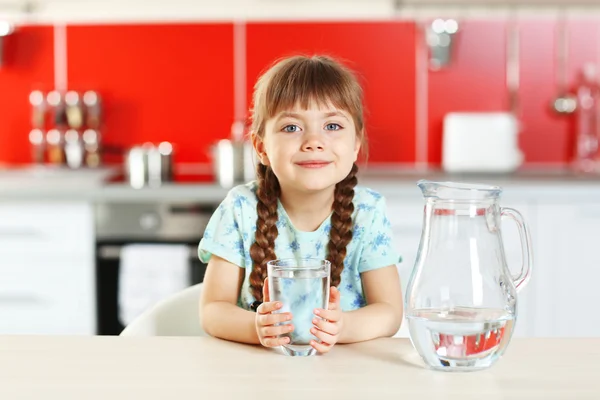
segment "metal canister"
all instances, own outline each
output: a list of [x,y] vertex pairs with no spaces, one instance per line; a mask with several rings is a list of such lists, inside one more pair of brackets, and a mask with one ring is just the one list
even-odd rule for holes
[[156,187],[173,180],[173,147],[171,143],[167,142],[161,142],[158,146],[148,143],[141,146],[135,146],[129,150],[126,161],[126,171],[129,182],[133,188],[141,188],[147,186]]
[[254,151],[251,144],[246,141],[235,141],[224,139],[217,142],[212,149],[213,165],[214,173],[217,183],[223,187],[229,187],[249,181],[255,176],[255,168]]

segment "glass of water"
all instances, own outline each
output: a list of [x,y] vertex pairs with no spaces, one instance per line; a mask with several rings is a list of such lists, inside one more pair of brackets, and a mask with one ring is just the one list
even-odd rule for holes
[[281,324],[291,323],[294,327],[293,331],[281,336],[290,338],[290,342],[283,346],[284,353],[293,356],[309,356],[315,354],[316,350],[309,344],[311,340],[319,340],[309,331],[313,326],[312,321],[315,317],[314,312],[315,308],[327,309],[329,297],[331,263],[326,260],[311,258],[301,258],[299,259],[284,259],[269,261],[267,266],[270,302],[276,301],[281,302],[282,306],[276,313],[290,312],[292,316],[291,322],[286,322]]

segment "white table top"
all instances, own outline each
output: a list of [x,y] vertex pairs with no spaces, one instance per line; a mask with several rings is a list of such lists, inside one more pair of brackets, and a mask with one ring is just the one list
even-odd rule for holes
[[382,339],[351,345],[338,345],[330,354],[305,358],[289,357],[259,347],[227,342],[212,338],[134,337],[106,337],[0,336],[0,399],[105,399],[258,399],[479,399],[600,399],[600,339],[513,339],[504,357],[493,367],[483,371],[464,373],[435,372],[424,368],[408,339]]

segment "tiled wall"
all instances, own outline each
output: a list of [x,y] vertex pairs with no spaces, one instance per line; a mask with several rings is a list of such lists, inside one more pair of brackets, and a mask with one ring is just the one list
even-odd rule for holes
[[[80,25],[67,27],[66,71],[69,90],[97,89],[104,98],[106,117],[102,140],[109,145],[123,148],[146,141],[170,140],[177,145],[177,162],[207,162],[209,144],[219,138],[227,137],[235,115],[234,89],[234,52],[234,37],[246,37],[246,55],[241,65],[245,75],[242,100],[249,104],[253,85],[258,74],[276,58],[295,53],[327,53],[347,61],[359,74],[365,89],[371,163],[413,163],[418,161],[418,143],[426,145],[425,161],[435,168],[441,160],[442,117],[449,111],[499,111],[508,109],[508,96],[505,86],[506,22],[496,21],[463,21],[451,66],[427,73],[426,124],[417,122],[417,51],[423,38],[411,21],[310,23],[248,23],[243,36],[236,35],[234,25],[229,23],[105,25],[101,26]],[[521,41],[520,87],[519,95],[523,131],[519,139],[528,163],[562,164],[568,160],[572,138],[568,119],[553,114],[548,106],[555,95],[555,21],[520,21]],[[24,163],[30,160],[27,136],[30,129],[28,95],[32,89],[50,90],[54,83],[54,29],[50,26],[22,27],[5,41],[4,65],[0,69],[0,163]],[[597,21],[570,21],[571,55],[569,62],[570,82],[583,62],[597,60]]]

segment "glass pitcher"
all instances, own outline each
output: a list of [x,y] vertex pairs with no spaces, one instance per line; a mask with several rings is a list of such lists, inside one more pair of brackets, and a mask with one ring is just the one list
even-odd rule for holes
[[[500,207],[499,200],[502,191],[501,187],[470,184],[421,180],[418,184],[425,198],[424,224],[417,258],[407,287],[405,312],[413,345],[428,367],[439,370],[456,371],[467,371],[483,369],[491,366],[502,356],[512,336],[517,316],[517,292],[525,286],[530,278],[532,262],[531,241],[527,226],[519,212],[513,209]],[[507,266],[501,231],[502,218],[510,218],[518,224],[522,249],[523,264],[519,276],[513,276]]]

